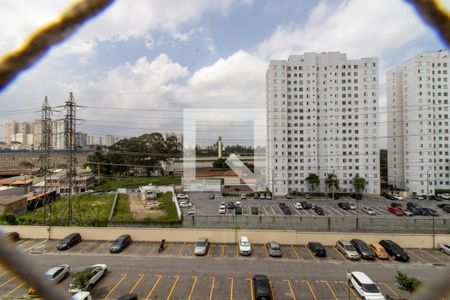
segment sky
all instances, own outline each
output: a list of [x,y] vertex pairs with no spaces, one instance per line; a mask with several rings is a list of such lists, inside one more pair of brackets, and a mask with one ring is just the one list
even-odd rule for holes
[[[424,51],[435,51],[446,47],[437,34],[420,20],[415,11],[405,0],[321,0],[165,0],[117,0],[108,10],[88,22],[73,36],[51,49],[45,57],[18,77],[0,96],[0,140],[4,140],[4,120],[29,121],[40,118],[39,110],[46,95],[54,110],[53,118],[64,118],[62,107],[72,91],[79,107],[77,112],[78,130],[98,137],[107,134],[127,137],[155,131],[182,131],[183,109],[217,109],[211,121],[198,128],[197,136],[200,144],[209,144],[221,135],[225,144],[244,144],[255,135],[252,130],[238,129],[235,123],[228,121],[237,109],[265,109],[265,73],[270,59],[287,59],[289,55],[310,52],[339,51],[347,54],[348,58],[379,57],[380,112],[386,105],[385,80],[387,70]],[[19,46],[30,33],[58,16],[71,1],[65,0],[0,0],[0,19],[2,23],[0,34],[0,54],[6,53]],[[386,136],[386,128],[381,127],[380,136]],[[450,8],[450,0],[445,0],[442,5]],[[385,147],[385,141],[380,139],[380,147]],[[380,121],[385,120],[385,115],[380,113]]]

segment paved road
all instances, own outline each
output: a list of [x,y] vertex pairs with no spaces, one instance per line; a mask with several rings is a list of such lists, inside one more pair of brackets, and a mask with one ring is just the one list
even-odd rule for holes
[[[327,248],[328,258],[316,258],[302,245],[282,245],[284,257],[280,259],[268,257],[263,245],[254,245],[254,255],[250,257],[241,257],[236,254],[236,244],[213,244],[206,258],[192,256],[193,243],[170,243],[163,253],[157,253],[157,243],[134,243],[122,253],[113,255],[108,253],[109,242],[99,241],[85,241],[67,251],[61,252],[55,250],[56,241],[34,240],[26,240],[18,242],[18,247],[31,254],[42,273],[52,266],[64,263],[71,264],[73,272],[80,271],[91,264],[104,263],[108,265],[108,275],[95,288],[93,292],[94,299],[115,299],[125,293],[132,291],[138,294],[141,299],[238,299],[252,299],[252,290],[249,279],[254,274],[262,273],[269,276],[276,299],[349,299],[357,299],[354,291],[347,288],[346,281],[346,271],[351,270],[362,271],[369,275],[378,285],[383,294],[393,296],[406,296],[405,292],[398,288],[394,279],[397,270],[402,271],[427,283],[439,278],[443,270],[450,265],[450,257],[437,251],[416,249],[407,249],[411,256],[411,262],[405,263],[391,261],[359,262],[348,262],[332,247]],[[26,294],[27,285],[19,281],[6,271],[0,269],[0,296],[20,297]],[[69,279],[58,285],[67,292]]]

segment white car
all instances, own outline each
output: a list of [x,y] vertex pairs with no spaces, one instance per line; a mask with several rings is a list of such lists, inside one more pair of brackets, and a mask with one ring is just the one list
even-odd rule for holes
[[247,236],[241,236],[239,240],[239,254],[243,256],[248,256],[252,254],[252,247],[250,242],[249,241]]
[[446,200],[450,200],[450,194],[444,193],[439,195],[442,199]]
[[303,207],[301,203],[297,202],[298,203],[294,203],[294,208],[298,210],[303,209]]
[[356,205],[355,204],[351,202],[347,202],[351,210],[356,210]]
[[[73,294],[85,291],[91,291],[96,284],[107,274],[107,266],[104,264],[96,264],[89,267],[81,272],[88,274],[85,281],[81,282],[78,280],[77,274],[74,274],[74,277],[71,282],[69,286],[69,293]],[[85,276],[79,276],[81,278]]]
[[348,273],[347,276],[349,283],[350,287],[353,287],[356,291],[361,297],[362,299],[371,300],[384,300],[385,298],[381,293],[376,285],[365,273],[357,271],[353,271],[355,272]]
[[180,204],[179,204],[181,208],[185,208],[192,207],[192,203],[190,203],[186,201],[181,201]]
[[179,193],[181,194],[177,194],[177,199],[186,199],[186,200],[190,197],[186,194],[185,194]]
[[195,216],[195,211],[189,211],[185,213],[185,216]]
[[76,294],[72,296],[71,300],[93,300],[89,292],[80,292],[76,293]]
[[240,207],[241,206],[241,202],[240,201],[236,201],[235,204],[236,207]]
[[220,206],[218,212],[220,214],[226,214],[226,207],[224,206]]
[[245,200],[246,199],[246,195],[245,194],[241,194],[240,198],[241,200]]
[[396,195],[391,195],[396,199],[394,200],[403,201],[404,199],[404,197]]
[[367,206],[363,206],[362,211],[369,215],[369,216],[373,216],[377,214],[376,213],[372,208]]
[[448,254],[446,255],[450,255],[450,243],[441,243],[438,245],[438,249],[442,252]]
[[51,268],[47,271],[45,272],[45,276],[55,283],[59,283],[70,275],[70,266],[66,264],[63,264],[56,267]]

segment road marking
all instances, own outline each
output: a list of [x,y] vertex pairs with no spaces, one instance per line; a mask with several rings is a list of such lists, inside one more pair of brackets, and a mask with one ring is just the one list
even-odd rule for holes
[[328,281],[324,280],[322,280],[319,282],[325,283],[328,288],[336,300],[339,300],[336,295],[334,291],[329,284]]
[[190,291],[188,300],[191,300],[193,292],[197,282],[197,276],[192,277],[194,278],[194,280]]
[[424,253],[430,257],[434,258],[432,259],[437,259],[439,261],[441,260],[430,253],[422,249],[419,249],[420,251]]
[[232,300],[233,300],[233,292],[234,284],[234,280],[231,276],[231,278],[227,278],[231,280],[230,291],[230,295],[229,299]]
[[24,250],[24,252],[27,252],[44,244],[48,241],[50,240],[44,240]]
[[265,206],[262,206],[263,209],[266,215],[269,216],[269,214],[266,209]]
[[350,290],[353,295],[356,299],[360,299],[359,298],[354,291],[349,285],[346,281],[341,281],[339,282],[345,285],[346,285],[347,289]]
[[379,283],[385,286],[397,297],[399,297],[399,295],[387,284],[383,282]]
[[236,257],[239,257],[239,247],[237,243],[236,246]]
[[247,280],[249,280],[250,289],[251,293],[251,300],[254,300],[253,287],[252,282],[252,278],[247,278]]
[[272,282],[273,281],[269,280],[270,289],[272,293],[272,297],[273,299],[271,300],[275,300],[275,294],[273,289]]
[[209,300],[212,300],[213,293],[215,282],[215,277],[211,277],[212,281],[211,285],[210,294]]
[[163,247],[165,248],[163,251],[167,252],[164,254],[167,256],[169,256],[169,255],[168,251],[165,251],[166,250],[169,248],[172,243],[170,241],[169,243],[168,241],[167,246]]
[[169,300],[172,294],[179,279],[179,275],[177,275],[175,280],[173,284],[169,294],[166,300]]
[[287,281],[290,291],[291,294],[293,299],[296,300],[296,297],[294,293],[291,285],[290,280],[285,280],[283,281]]
[[314,300],[317,300],[317,298],[308,280],[302,280],[302,282],[306,282],[310,291],[312,296],[313,296]]
[[220,246],[222,246],[222,250],[221,255],[223,258],[224,254],[224,250],[226,246],[225,247],[225,243],[222,243],[224,244]]
[[104,299],[108,299],[109,297],[115,290],[120,284],[127,276],[127,274],[123,274],[123,273],[119,276],[121,276],[121,278],[113,287],[110,291],[104,298]]
[[135,284],[129,292],[130,293],[131,293],[135,290],[138,285],[142,280],[144,277],[144,275],[142,274],[137,275],[139,276],[139,278]]
[[[81,249],[80,248],[80,252],[84,252],[88,247],[92,245],[93,244],[89,244],[89,243]],[[94,244],[98,241],[96,240],[92,243]]]
[[304,246],[305,248],[312,258],[313,260],[317,259],[315,257],[310,250],[305,244]]
[[269,258],[267,247],[267,245],[264,245],[265,254],[267,259]]
[[[207,251],[207,256],[211,256],[211,248],[213,247],[213,243],[210,243],[210,244]],[[195,255],[194,252],[193,255]]]
[[333,249],[345,259],[343,260],[347,260],[347,259],[334,245],[333,248]]
[[5,272],[1,274],[0,273],[0,277],[2,277],[7,274],[11,272],[7,271]]
[[300,259],[300,257],[292,244],[290,245],[293,252],[299,261]]
[[12,281],[18,277],[16,276],[13,277],[4,283],[0,285],[0,288]]
[[6,297],[10,295],[15,292],[15,291],[21,287],[26,283],[24,282],[9,292],[5,295],[3,296],[7,296]]
[[147,296],[146,300],[149,300],[152,294],[159,282],[162,276],[161,275],[157,275],[157,279],[153,286],[149,292],[148,296]]
[[180,256],[183,249],[185,245],[185,242],[183,242],[183,244],[178,252],[177,256]]

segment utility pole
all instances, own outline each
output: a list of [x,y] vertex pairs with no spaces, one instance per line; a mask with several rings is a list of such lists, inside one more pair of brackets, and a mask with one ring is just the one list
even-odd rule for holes
[[65,119],[65,145],[67,157],[67,167],[66,176],[69,189],[68,198],[68,223],[70,227],[72,225],[73,213],[73,193],[74,183],[76,180],[76,153],[77,149],[76,140],[76,108],[77,106],[72,92],[70,92],[69,99],[65,103],[65,107],[66,112]]
[[429,170],[427,166],[427,171],[426,175],[427,181],[427,192],[426,197],[427,195],[427,200],[429,200]]
[[[43,176],[44,181],[43,190],[43,200],[44,222],[48,224],[47,219],[47,205],[50,209],[50,217],[51,215],[51,198],[49,202],[48,187],[48,178],[50,166],[50,154],[52,126],[51,121],[52,110],[49,105],[47,96],[45,96],[43,104],[41,110],[41,138],[39,147],[40,153],[39,159],[41,176]],[[51,222],[51,219],[48,221]]]

